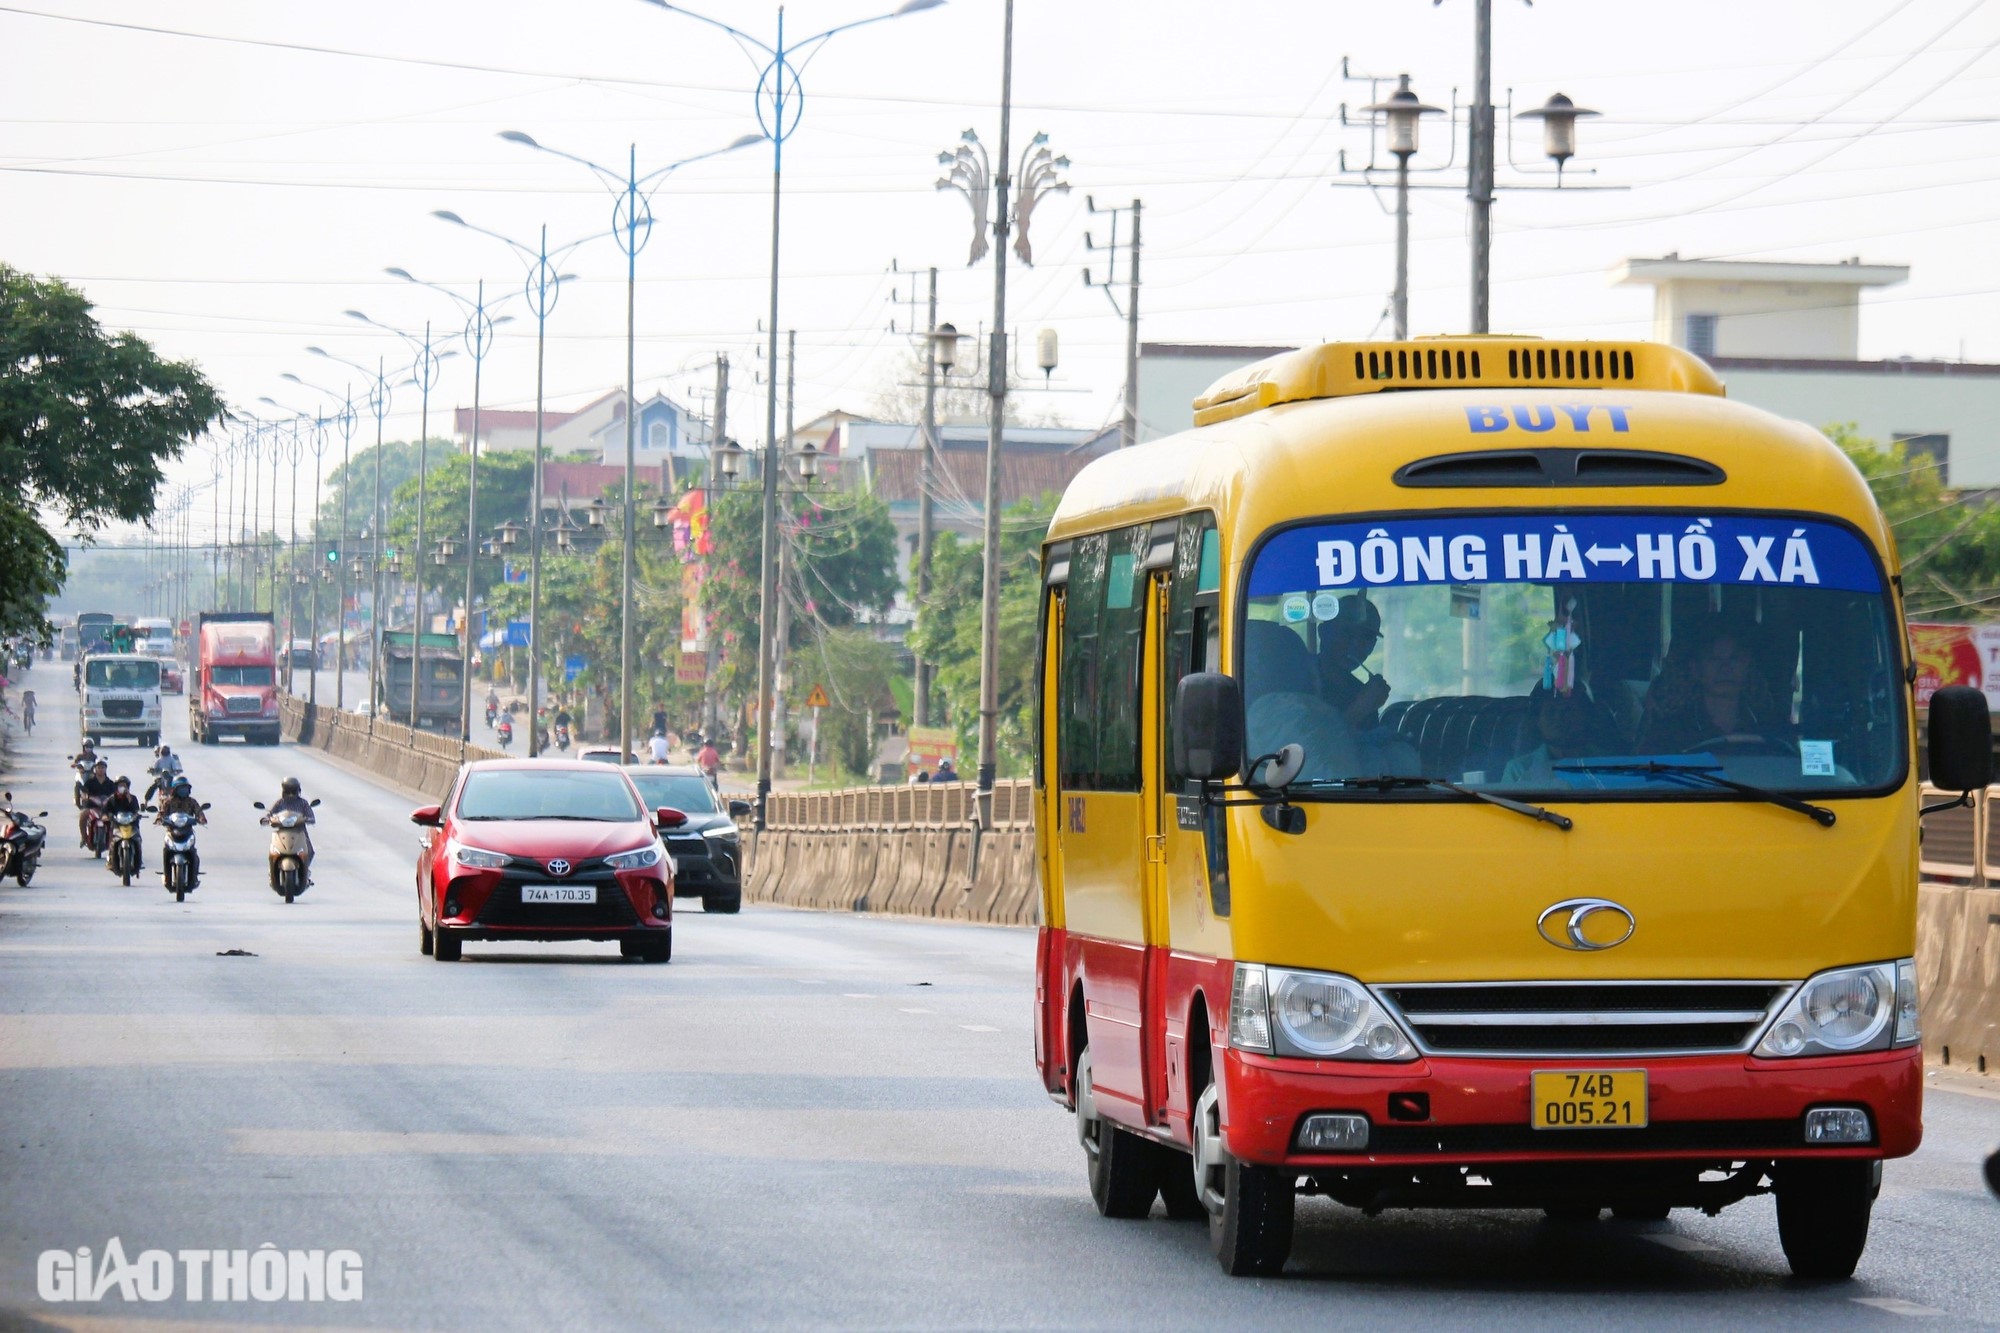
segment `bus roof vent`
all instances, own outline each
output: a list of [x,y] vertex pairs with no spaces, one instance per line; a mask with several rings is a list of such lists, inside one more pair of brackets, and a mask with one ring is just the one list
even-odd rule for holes
[[1472,451],[1433,456],[1405,464],[1394,473],[1395,484],[1405,487],[1618,487],[1719,485],[1727,480],[1724,470],[1712,462],[1683,455],[1639,450],[1539,448]]
[[1254,363],[1220,379],[1194,402],[1196,426],[1205,426],[1284,403],[1402,390],[1453,388],[1549,387],[1569,390],[1636,389],[1723,395],[1723,385],[1703,360],[1680,348],[1645,342],[1550,342],[1525,335],[1440,337],[1400,342],[1333,343],[1286,353]]

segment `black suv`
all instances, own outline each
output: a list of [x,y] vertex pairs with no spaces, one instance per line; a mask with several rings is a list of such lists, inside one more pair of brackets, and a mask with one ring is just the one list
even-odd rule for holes
[[674,891],[676,897],[700,896],[705,912],[734,913],[740,911],[742,884],[742,844],[735,818],[751,813],[750,803],[740,800],[724,801],[697,769],[687,766],[633,764],[624,768],[649,811],[668,806],[687,815],[687,823],[663,833],[663,840],[675,864]]

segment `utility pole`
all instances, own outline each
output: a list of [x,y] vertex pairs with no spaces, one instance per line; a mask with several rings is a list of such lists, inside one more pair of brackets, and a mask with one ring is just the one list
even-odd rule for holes
[[1494,112],[1491,91],[1492,0],[1475,0],[1475,85],[1469,120],[1469,143],[1468,196],[1471,206],[1471,333],[1489,333],[1489,286],[1491,238],[1491,213],[1495,175]]
[[[923,344],[924,368],[924,400],[919,485],[918,539],[914,585],[916,610],[921,613],[928,605],[934,536],[934,514],[935,468],[938,446],[936,411],[937,367],[933,338],[938,328],[938,271],[934,265],[928,272],[928,320]],[[930,726],[929,701],[932,665],[920,656],[915,661],[913,712],[911,726]]]
[[1012,216],[1010,198],[1012,40],[1015,0],[1006,0],[1003,29],[1003,66],[997,170],[994,179],[995,284],[993,321],[989,354],[989,427],[983,510],[982,611],[977,787],[978,824],[981,830],[992,829],[993,786],[997,771],[998,659],[1001,510],[1001,464],[1004,439],[1007,378],[1006,295],[1007,255]]
[[[1086,232],[1086,250],[1106,249],[1110,266],[1101,282],[1093,281],[1089,268],[1084,269],[1084,285],[1101,287],[1113,308],[1127,321],[1126,372],[1121,419],[1121,448],[1130,448],[1138,442],[1137,380],[1139,365],[1139,315],[1142,201],[1135,199],[1125,208],[1097,208],[1092,197],[1086,196],[1087,211],[1092,215],[1109,214],[1112,220],[1109,246],[1098,247],[1090,234]],[[1115,291],[1118,254],[1121,249],[1127,252],[1129,260],[1126,305],[1121,311]],[[1131,220],[1129,239],[1120,240],[1120,216],[1129,211]]]
[[[714,521],[714,504],[721,478],[720,453],[727,439],[727,413],[729,362],[727,352],[720,352],[717,357],[715,399],[707,480],[708,504],[711,526]],[[706,644],[702,718],[702,735],[713,744],[718,726],[718,698],[717,683],[721,654],[721,636],[711,622],[704,626]]]

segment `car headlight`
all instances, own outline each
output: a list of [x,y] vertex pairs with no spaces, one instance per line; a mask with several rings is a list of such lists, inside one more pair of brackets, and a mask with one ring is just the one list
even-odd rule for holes
[[733,825],[726,825],[713,828],[702,830],[702,837],[718,841],[733,842],[740,840],[739,830]]
[[1756,1056],[1773,1058],[1852,1053],[1914,1044],[1919,1038],[1917,993],[1913,959],[1828,970],[1810,977],[1787,1002],[1753,1051]]
[[461,846],[454,851],[454,858],[459,865],[476,869],[500,869],[506,867],[512,859],[507,855],[471,847]]
[[645,868],[659,864],[662,858],[661,851],[657,843],[626,852],[605,856],[606,864],[616,870],[631,870]]
[[1361,982],[1342,975],[1238,963],[1236,967],[1231,1001],[1230,1043],[1238,1049],[1322,1059],[1393,1061],[1413,1058],[1416,1051],[1406,1035]]

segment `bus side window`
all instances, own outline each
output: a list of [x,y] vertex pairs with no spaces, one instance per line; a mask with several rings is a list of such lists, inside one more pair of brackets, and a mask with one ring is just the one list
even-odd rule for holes
[[1145,613],[1143,561],[1150,528],[1141,524],[1135,528],[1077,538],[1073,544],[1063,629],[1058,703],[1060,784],[1067,790],[1136,793],[1140,788],[1139,673],[1142,669]]

